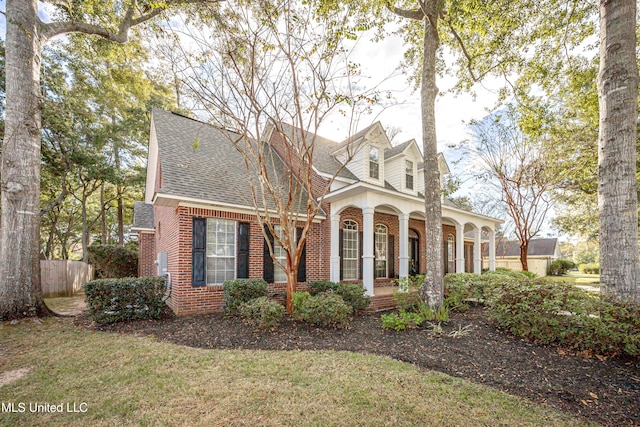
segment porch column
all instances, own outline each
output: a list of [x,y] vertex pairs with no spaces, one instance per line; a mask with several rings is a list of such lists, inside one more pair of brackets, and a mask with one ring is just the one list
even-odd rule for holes
[[399,277],[404,278],[408,277],[409,269],[408,242],[408,234],[409,214],[399,214]]
[[374,296],[374,235],[374,208],[362,208],[363,218],[363,284],[368,296]]
[[330,250],[330,280],[336,283],[340,282],[340,265],[339,242],[339,236],[340,214],[331,214],[331,227]]
[[481,274],[482,270],[482,264],[481,241],[481,228],[474,228],[474,249],[473,253],[474,261],[474,273]]
[[489,270],[491,271],[495,271],[496,267],[496,260],[495,253],[496,249],[495,242],[495,231],[490,229],[489,234]]
[[455,272],[460,273],[465,272],[464,245],[464,224],[458,224],[455,226],[456,232],[456,265]]

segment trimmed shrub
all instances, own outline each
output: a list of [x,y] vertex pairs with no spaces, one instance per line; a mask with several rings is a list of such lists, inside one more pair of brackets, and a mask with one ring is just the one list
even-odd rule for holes
[[552,262],[549,267],[549,274],[555,276],[560,276],[566,274],[569,269],[573,268],[576,265],[571,261],[563,259],[559,259]]
[[600,274],[599,264],[597,263],[593,263],[595,264],[579,264],[578,269],[581,273],[586,274]]
[[626,353],[633,356],[640,354],[640,308],[601,299],[569,284],[550,282],[541,280],[510,283],[495,289],[489,303],[489,316],[497,322],[500,327],[516,335],[528,338],[544,344],[554,343],[576,350],[585,350],[608,355]]
[[397,313],[383,314],[381,317],[382,327],[385,329],[393,329],[397,331],[401,331],[410,328],[416,328],[422,324],[424,320],[418,313],[401,311]]
[[365,289],[361,284],[351,283],[340,283],[334,292],[341,296],[345,303],[351,306],[353,311],[354,312],[365,309],[371,304],[370,297],[365,295]]
[[235,279],[225,281],[223,285],[223,296],[222,307],[225,312],[229,314],[236,314],[237,311],[241,304],[245,303],[257,298],[264,297],[268,297],[268,291],[267,284],[263,279],[255,278]]
[[105,279],[94,280],[86,283],[83,287],[85,298],[89,311],[89,317],[94,321],[100,324],[146,318],[159,318],[165,304],[162,300],[165,290],[165,279],[161,277],[142,277],[140,278]]
[[534,279],[537,277],[536,274],[528,271],[517,271],[502,267],[497,267],[495,272],[488,271],[482,274],[500,274],[507,275],[514,278],[518,279],[522,278],[529,279]]
[[113,278],[136,277],[138,273],[138,255],[136,251],[116,245],[94,244],[88,247],[88,262],[94,266],[95,272],[97,278]]
[[250,323],[262,329],[267,329],[275,327],[285,314],[285,307],[276,301],[271,300],[267,297],[263,296],[241,304],[238,309],[238,313]]
[[309,292],[301,292],[300,291],[292,293],[292,315],[297,318],[299,318],[301,314],[301,308],[305,301],[311,296]]
[[320,281],[315,281],[310,283],[308,287],[309,293],[313,296],[326,292],[335,292],[340,284],[330,281],[322,280]]
[[300,314],[303,321],[317,326],[339,328],[347,328],[349,321],[349,316],[352,312],[352,308],[344,302],[344,301],[338,294],[327,292],[308,297],[300,307]]
[[309,283],[309,293],[313,296],[323,293],[335,293],[341,296],[344,302],[351,306],[354,312],[365,308],[370,305],[370,298],[364,294],[366,291],[362,285],[358,283],[337,283],[329,281],[317,281]]

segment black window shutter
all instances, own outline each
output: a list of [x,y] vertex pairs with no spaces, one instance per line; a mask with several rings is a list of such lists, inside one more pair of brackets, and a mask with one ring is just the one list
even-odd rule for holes
[[388,239],[388,274],[389,278],[395,278],[395,255],[394,240],[394,236],[389,234]]
[[[268,283],[274,283],[274,263],[269,250],[269,247],[266,240],[264,241],[263,256],[263,279]],[[265,224],[264,229],[272,247],[274,243],[274,238],[269,229]]]
[[343,229],[339,229],[339,246],[340,266],[340,280],[343,280],[343,264],[344,256],[343,249],[344,251],[343,238]]
[[363,233],[361,230],[358,234],[358,262],[359,266],[358,277],[360,279],[362,279],[362,275],[363,269],[362,270],[363,262]]
[[250,228],[250,224],[245,222],[238,223],[237,238],[237,267],[236,278],[249,278],[249,246]]
[[[298,282],[306,282],[306,241],[303,247],[298,266],[297,279]],[[300,241],[302,234],[303,228],[296,228],[296,241]]]
[[206,286],[206,218],[193,218],[192,227],[192,286]]

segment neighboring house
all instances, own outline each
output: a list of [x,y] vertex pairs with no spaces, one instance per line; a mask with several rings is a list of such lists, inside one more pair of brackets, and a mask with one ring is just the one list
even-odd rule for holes
[[[228,131],[171,112],[152,110],[145,202],[135,204],[133,231],[140,234],[140,275],[157,274],[152,261],[166,253],[167,271],[171,274],[173,291],[168,303],[179,316],[213,311],[221,309],[223,281],[243,277],[265,278],[274,294],[285,290],[286,275],[274,267],[251,201],[248,174],[242,157],[230,142]],[[372,299],[373,309],[392,305],[391,293],[382,291],[391,279],[425,271],[424,245],[425,239],[423,184],[424,171],[418,146],[414,139],[393,147],[380,123],[376,123],[339,143],[318,136],[315,143],[314,168],[316,184],[324,182],[338,171],[345,159],[351,159],[338,174],[310,231],[298,276],[300,282],[320,280],[361,282]],[[495,229],[501,220],[459,209],[445,199],[442,204],[444,272],[467,271],[480,272],[482,267],[481,246],[484,240],[492,255],[495,250]],[[274,156],[273,168],[285,171],[287,167],[277,154],[285,140],[273,131],[265,149]],[[440,155],[439,167],[442,177],[449,172],[445,159]],[[355,147],[355,156],[345,156],[346,151]]]
[[[530,240],[527,253],[528,269],[532,272],[541,277],[548,274],[550,264],[554,261],[560,258],[560,250],[557,238],[540,238]],[[497,267],[503,267],[518,271],[522,271],[522,266],[520,260],[520,244],[518,240],[497,239],[496,244],[495,255]],[[485,269],[489,267],[489,253],[488,248],[483,248],[483,261]]]

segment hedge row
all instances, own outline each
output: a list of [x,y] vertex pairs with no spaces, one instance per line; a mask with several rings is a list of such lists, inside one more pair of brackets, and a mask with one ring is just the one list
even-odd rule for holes
[[606,355],[627,354],[633,356],[640,356],[640,308],[609,300],[604,296],[592,294],[567,283],[552,282],[542,279],[523,279],[502,273],[493,273],[478,275],[462,273],[447,275],[445,279],[445,296],[465,302],[472,298],[483,302],[487,308],[489,317],[495,321],[499,327],[515,335],[523,337],[545,344],[556,344],[576,350],[584,350]]
[[[361,284],[344,284],[325,281],[317,281],[309,284],[309,292],[295,292],[292,296],[294,319],[303,321],[318,326],[324,327],[343,328],[347,327],[352,313],[365,308],[371,303],[368,296],[364,295],[365,291]],[[268,290],[266,282],[261,279],[236,279],[226,281],[223,285],[223,308],[226,313],[232,315],[240,315],[248,322],[261,328],[274,328],[284,315],[284,308],[278,303],[268,298]]]
[[600,274],[599,263],[594,263],[596,264],[579,264],[578,269],[581,273],[586,274]]
[[95,269],[96,278],[114,278],[135,277],[138,273],[138,255],[136,251],[116,245],[110,245],[94,244],[88,247],[88,257],[89,263],[93,265]]
[[94,280],[86,283],[83,287],[90,318],[99,324],[148,318],[159,318],[165,304],[162,300],[165,292],[165,280],[161,277],[143,277],[139,278],[105,279]]

